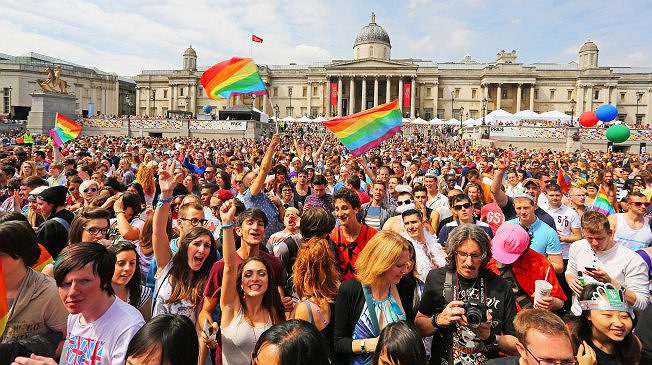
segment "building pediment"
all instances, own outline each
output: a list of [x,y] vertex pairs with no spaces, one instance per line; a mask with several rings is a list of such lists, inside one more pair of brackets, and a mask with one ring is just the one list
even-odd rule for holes
[[387,60],[372,58],[368,58],[364,59],[340,61],[335,61],[324,67],[328,71],[366,70],[372,69],[389,70],[395,70],[399,69],[408,71],[415,71],[419,67],[411,62],[392,60]]

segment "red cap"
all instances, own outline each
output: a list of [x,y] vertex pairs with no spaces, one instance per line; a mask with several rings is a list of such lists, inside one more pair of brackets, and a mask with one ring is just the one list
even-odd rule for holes
[[222,201],[230,200],[230,199],[234,198],[234,197],[233,193],[229,190],[223,189],[221,189],[217,191],[218,200],[219,199]]

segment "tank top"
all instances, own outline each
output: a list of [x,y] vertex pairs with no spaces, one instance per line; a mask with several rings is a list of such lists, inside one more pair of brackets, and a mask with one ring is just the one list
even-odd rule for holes
[[264,325],[259,327],[254,327],[247,322],[244,317],[242,307],[234,317],[229,325],[221,328],[222,356],[222,365],[249,365],[251,361],[250,355],[253,351],[256,343],[262,333],[272,326],[271,319]]
[[649,224],[650,223],[648,218],[644,218],[643,227],[637,230],[631,228],[625,220],[624,214],[617,214],[617,222],[616,231],[614,235],[614,239],[617,243],[634,251],[648,247],[652,239],[652,231]]

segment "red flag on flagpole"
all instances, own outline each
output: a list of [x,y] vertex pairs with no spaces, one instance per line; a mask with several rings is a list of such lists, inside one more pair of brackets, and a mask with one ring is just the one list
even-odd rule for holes
[[252,41],[255,42],[259,43],[263,43],[263,39],[257,36],[252,34]]

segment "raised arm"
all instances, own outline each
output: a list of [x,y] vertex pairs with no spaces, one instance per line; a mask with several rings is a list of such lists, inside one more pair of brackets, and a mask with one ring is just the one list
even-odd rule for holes
[[279,134],[274,134],[272,138],[261,163],[260,170],[257,176],[251,184],[249,189],[252,196],[258,195],[261,191],[264,185],[265,180],[271,169],[273,155],[279,143],[280,139]]
[[136,227],[132,226],[126,218],[124,212],[124,208],[123,197],[119,196],[114,203],[113,207],[116,217],[117,227],[120,235],[128,240],[137,240],[140,236],[140,230]]
[[376,174],[372,169],[368,167],[368,162],[365,156],[363,155],[362,155],[357,158],[360,163],[363,167],[365,174],[369,177],[371,181],[375,181],[376,179]]
[[166,231],[167,224],[172,198],[172,193],[176,183],[174,179],[175,162],[163,162],[159,168],[159,183],[161,191],[157,205],[154,213],[152,225],[153,229],[152,240],[153,249],[157,264],[157,270],[160,271],[168,264],[172,257],[172,251],[169,244],[169,238]]
[[234,236],[234,218],[236,209],[234,200],[232,199],[223,203],[220,209],[220,218],[222,225],[223,243],[223,253],[224,267],[221,290],[220,305],[222,311],[221,324],[222,327],[228,326],[239,308],[240,304],[238,297],[236,286],[238,266],[236,256],[236,252]]
[[56,163],[64,161],[62,160],[64,159],[59,147],[58,147],[53,144],[53,163]]
[[303,150],[299,144],[296,138],[296,135],[293,135],[293,141],[294,147],[296,151],[297,157],[300,157],[298,158],[303,159],[303,154],[304,156]]
[[506,205],[508,201],[508,197],[502,189],[503,183],[503,178],[504,174],[508,167],[510,163],[510,157],[507,151],[504,156],[497,161],[497,166],[495,171],[493,180],[491,186],[491,192],[496,202],[501,209]]
[[316,152],[314,152],[312,157],[313,159],[313,161],[317,161],[322,152],[325,145],[327,139],[325,134],[322,141],[322,142]]

